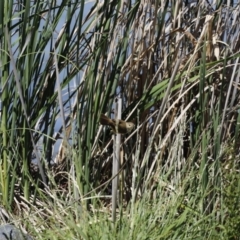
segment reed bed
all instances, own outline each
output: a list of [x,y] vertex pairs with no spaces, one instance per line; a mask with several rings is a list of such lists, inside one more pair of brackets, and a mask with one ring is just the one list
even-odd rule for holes
[[[239,92],[239,70],[240,44],[239,3],[232,1],[104,1],[100,2],[74,1],[0,1],[0,66],[1,88],[0,99],[1,105],[0,126],[0,201],[2,209],[1,221],[13,222],[24,227],[39,239],[146,239],[183,239],[206,238],[237,239],[239,223],[239,123],[240,119]],[[101,112],[115,119],[117,101],[122,101],[122,119],[132,122],[137,126],[130,134],[122,135],[120,143],[118,180],[116,215],[112,222],[112,181],[116,176],[112,174],[112,162],[115,147],[112,134],[107,127],[99,126]]]

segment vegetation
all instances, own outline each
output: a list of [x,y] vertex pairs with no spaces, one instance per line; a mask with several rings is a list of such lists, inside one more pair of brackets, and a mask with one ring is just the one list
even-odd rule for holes
[[[21,226],[37,239],[237,239],[239,234],[240,184],[239,125],[240,121],[239,90],[239,71],[240,43],[239,4],[232,1],[148,1],[105,1],[90,3],[83,1],[26,1],[0,1],[0,76],[1,86],[0,101],[1,105],[0,126],[0,184],[1,222],[7,221]],[[136,127],[132,133],[122,136],[120,148],[120,163],[118,193],[118,205],[115,219],[111,217],[114,210],[112,203],[112,162],[115,148],[110,130],[99,126],[101,112],[113,117],[117,110],[116,98],[122,102],[122,118],[135,123]]]

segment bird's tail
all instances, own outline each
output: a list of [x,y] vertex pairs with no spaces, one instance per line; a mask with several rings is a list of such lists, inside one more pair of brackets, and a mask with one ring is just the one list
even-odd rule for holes
[[112,119],[111,119],[106,116],[107,115],[101,114],[100,119],[100,124],[105,125],[110,125],[110,127],[113,123]]

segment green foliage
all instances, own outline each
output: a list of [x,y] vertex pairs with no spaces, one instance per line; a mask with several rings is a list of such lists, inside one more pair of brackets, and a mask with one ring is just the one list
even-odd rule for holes
[[230,183],[230,184],[226,189],[224,194],[225,206],[225,218],[223,219],[224,227],[225,232],[226,230],[226,235],[231,239],[236,239],[239,233],[240,216],[239,215],[239,197],[240,191],[239,189],[240,185],[238,173],[228,175],[226,181]]

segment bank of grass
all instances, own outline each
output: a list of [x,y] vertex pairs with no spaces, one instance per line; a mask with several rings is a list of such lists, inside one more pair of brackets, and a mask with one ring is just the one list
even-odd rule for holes
[[[128,204],[124,203],[117,208],[117,216],[114,224],[112,220],[112,208],[111,201],[108,200],[109,196],[92,194],[91,198],[95,199],[94,204],[87,205],[88,196],[82,196],[79,200],[74,200],[69,190],[68,195],[59,196],[58,189],[47,191],[38,190],[43,194],[35,200],[35,203],[32,198],[28,203],[22,200],[21,207],[21,213],[15,214],[11,218],[16,225],[24,226],[35,239],[152,239],[237,239],[239,232],[240,217],[239,213],[240,205],[239,201],[240,187],[240,180],[238,171],[234,171],[233,166],[229,166],[233,159],[237,160],[238,156],[234,156],[231,145],[223,149],[223,157],[225,161],[222,161],[219,167],[221,178],[221,187],[214,185],[215,180],[213,175],[209,175],[207,186],[204,185],[204,176],[200,167],[191,165],[191,159],[188,160],[184,169],[186,173],[178,183],[174,184],[168,180],[169,174],[161,174],[161,171],[156,172],[156,176],[151,179],[151,189],[147,189],[147,182],[144,186],[147,190],[138,194],[136,202],[130,200]],[[70,189],[79,188],[71,181],[69,184]],[[211,162],[209,172],[214,171],[215,163]],[[225,163],[228,158],[228,164]],[[69,175],[69,179],[73,178]]]
[[[93,213],[83,211],[68,207],[66,212],[66,208],[58,208],[53,211],[53,215],[43,218],[44,217],[35,218],[35,226],[27,220],[28,224],[28,228],[34,237],[38,239],[107,239],[196,239],[236,239],[239,233],[239,215],[238,210],[239,206],[238,199],[236,202],[236,195],[232,193],[226,193],[225,197],[229,197],[230,199],[223,201],[209,214],[202,212],[201,201],[203,200],[199,195],[199,199],[187,199],[187,196],[175,196],[171,199],[166,197],[163,199],[160,195],[158,200],[154,202],[147,197],[140,200],[135,204],[132,216],[125,208],[118,216],[115,224],[112,223],[110,210],[103,207],[99,208]],[[79,218],[77,221],[75,213],[79,211]],[[36,213],[32,212],[30,218]],[[49,204],[46,204],[46,208],[49,208]]]

